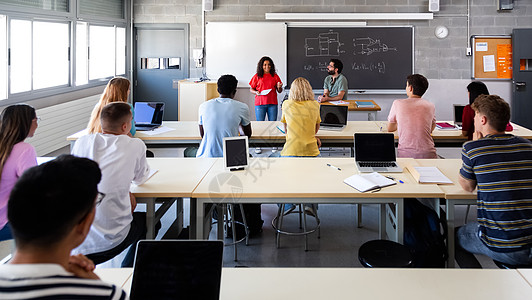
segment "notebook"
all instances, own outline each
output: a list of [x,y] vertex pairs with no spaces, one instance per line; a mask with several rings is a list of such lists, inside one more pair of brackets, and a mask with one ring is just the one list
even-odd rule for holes
[[320,105],[320,119],[321,117],[320,129],[327,130],[343,130],[347,124],[348,106],[344,105]]
[[460,129],[462,125],[462,119],[463,111],[465,106],[460,104],[453,104],[454,123]]
[[356,165],[360,173],[371,172],[402,172],[402,168],[397,164],[396,160],[394,134],[392,133],[354,133],[354,153]]
[[136,130],[139,131],[152,130],[162,125],[164,110],[165,103],[161,102],[135,102],[135,122]]
[[223,241],[193,240],[143,240],[138,243],[134,266],[130,298],[132,300],[156,299],[160,300],[171,299],[186,299],[219,300],[223,253]]

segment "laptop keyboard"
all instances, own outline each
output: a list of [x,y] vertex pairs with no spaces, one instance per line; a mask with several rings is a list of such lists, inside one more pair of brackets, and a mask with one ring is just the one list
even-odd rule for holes
[[395,162],[359,162],[359,165],[362,167],[395,167],[397,166]]

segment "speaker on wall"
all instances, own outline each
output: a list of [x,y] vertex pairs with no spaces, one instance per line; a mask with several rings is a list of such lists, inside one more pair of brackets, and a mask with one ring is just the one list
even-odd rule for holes
[[214,0],[203,0],[203,11],[213,11],[213,4]]
[[431,12],[438,12],[440,9],[440,1],[438,0],[429,0],[429,9],[427,9]]

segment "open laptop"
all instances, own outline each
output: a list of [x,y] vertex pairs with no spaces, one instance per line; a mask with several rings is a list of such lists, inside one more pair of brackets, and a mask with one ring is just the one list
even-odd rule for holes
[[459,104],[453,104],[454,123],[454,125],[461,129],[462,125],[462,120],[463,112],[465,105]]
[[347,123],[348,107],[347,105],[320,105],[320,119],[321,117],[320,129],[327,130],[336,130],[340,131],[344,129]]
[[152,130],[162,125],[165,104],[162,102],[136,102],[134,107],[135,111],[135,125],[137,131],[143,131]]
[[169,299],[204,300],[219,300],[223,254],[223,241],[193,240],[143,240],[138,243],[134,266],[130,298],[132,300],[156,299],[161,300]]
[[354,133],[354,153],[356,165],[360,173],[369,172],[402,172],[402,168],[397,164],[396,160],[394,134],[392,133]]

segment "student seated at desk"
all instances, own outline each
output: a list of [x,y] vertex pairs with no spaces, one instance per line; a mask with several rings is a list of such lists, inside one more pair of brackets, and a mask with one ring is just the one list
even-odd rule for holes
[[[320,155],[319,147],[321,146],[321,141],[315,136],[319,129],[321,120],[320,115],[320,106],[318,102],[314,100],[314,95],[310,83],[305,78],[299,77],[292,82],[288,100],[284,101],[282,105],[282,114],[281,121],[283,124],[286,135],[286,141],[281,152],[281,156],[286,157],[315,157]],[[306,205],[305,210],[309,215],[315,215],[315,210],[317,210],[317,204],[313,205]],[[291,211],[296,207],[293,205],[289,206],[285,204],[285,214]]]
[[407,99],[400,99],[393,102],[388,118],[388,125],[387,130],[390,132],[398,131],[398,157],[407,158],[438,158],[433,139],[431,134],[436,125],[435,110],[434,104],[426,100],[421,98],[428,88],[429,84],[427,79],[423,75],[417,74],[407,75],[406,87]]
[[338,59],[332,58],[327,67],[327,71],[329,75],[325,78],[324,83],[324,94],[318,97],[318,102],[326,102],[340,100],[346,100],[348,91],[348,82],[346,77],[341,73],[343,69],[343,63]]
[[[528,140],[505,133],[505,128],[510,118],[510,106],[497,95],[482,95],[477,98],[472,105],[475,115],[474,119],[475,129],[473,140],[464,144],[462,150],[463,165],[460,171],[459,181],[464,190],[471,192],[478,188],[477,197],[477,222],[471,222],[459,228],[457,234],[457,244],[469,252],[477,254],[484,254],[500,262],[512,265],[532,264],[532,143]],[[458,252],[462,249],[457,248],[457,260],[460,265]]]
[[[472,140],[475,130],[474,123],[474,119],[475,113],[471,106],[474,102],[477,97],[481,95],[488,95],[490,94],[487,87],[483,82],[479,81],[472,81],[467,87],[469,99],[469,104],[464,107],[462,115],[462,135],[467,137],[469,141]],[[506,126],[505,131],[512,131],[513,127],[509,122]]]
[[92,160],[66,155],[28,170],[22,175],[14,187],[9,199],[8,216],[16,243],[16,250],[9,264],[0,265],[0,299],[127,299],[125,292],[114,285],[102,282],[94,272],[94,263],[82,255],[70,256],[71,250],[81,244],[87,235],[95,215],[95,208],[99,199],[97,185],[101,178],[101,174],[98,165]]
[[136,201],[129,191],[131,183],[142,184],[147,180],[150,170],[145,156],[146,146],[139,138],[129,138],[126,134],[130,131],[132,115],[129,104],[122,102],[115,102],[105,106],[102,110],[100,119],[103,132],[83,136],[77,140],[72,150],[73,155],[93,159],[98,163],[102,171],[102,179],[98,190],[105,194],[102,202],[97,206],[95,221],[87,238],[81,246],[75,249],[75,253],[85,254],[97,264],[102,263],[114,257],[131,245],[130,249],[122,263],[122,267],[132,267],[137,241],[146,237],[146,214],[142,212],[134,212],[136,205]]
[[38,119],[34,108],[25,104],[17,104],[6,107],[3,111],[0,117],[0,241],[12,239],[10,228],[7,218],[7,204],[10,192],[17,180],[25,170],[37,164],[35,149],[29,144],[24,142],[25,139],[33,136],[38,126]]
[[[220,97],[205,102],[200,105],[198,113],[199,130],[202,138],[196,157],[223,157],[223,139],[226,137],[232,137],[239,136],[239,129],[247,136],[251,138],[252,132],[249,109],[247,105],[239,101],[233,100],[237,90],[237,79],[232,75],[223,75],[218,80],[217,84]],[[260,204],[243,204],[247,222],[251,235],[253,235],[261,232],[263,223]],[[238,210],[235,211],[236,219],[242,220]]]
[[[107,104],[115,102],[120,102],[127,103],[130,92],[130,81],[123,77],[118,76],[111,79],[108,83],[99,101],[95,106],[92,112],[87,128],[89,134],[99,133],[103,131],[102,130],[100,119],[101,111]],[[134,118],[135,114],[133,106],[129,105],[133,116],[131,123],[131,127],[128,135],[132,137],[136,134],[136,130]]]

